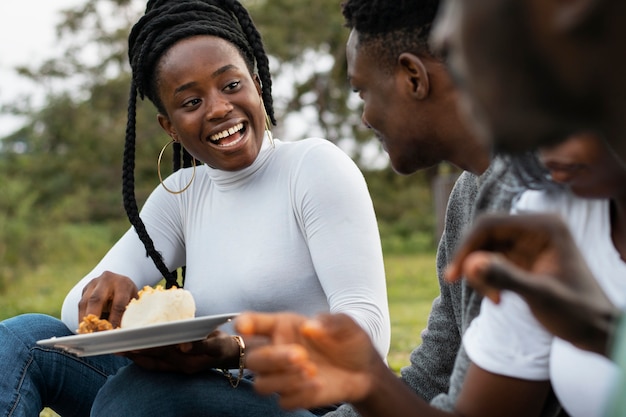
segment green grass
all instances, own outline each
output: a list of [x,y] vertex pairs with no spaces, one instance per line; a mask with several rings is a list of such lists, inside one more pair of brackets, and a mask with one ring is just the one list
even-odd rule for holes
[[390,367],[396,371],[409,363],[409,354],[421,341],[420,333],[425,327],[432,302],[439,292],[435,269],[435,255],[430,253],[415,255],[385,255],[385,262],[392,333],[390,353],[388,359]]
[[[388,358],[390,367],[395,371],[408,364],[410,351],[421,342],[420,333],[425,326],[432,301],[438,294],[438,287],[435,272],[434,252],[413,255],[401,255],[387,254],[385,260],[392,331],[391,349]],[[75,259],[68,257],[57,263],[48,263],[34,270],[21,273],[19,278],[10,283],[0,295],[0,320],[25,312],[39,312],[59,317],[62,300],[67,292],[77,280],[90,270],[105,252],[112,237],[96,227],[90,226],[83,235],[82,253]],[[50,410],[46,409],[42,412],[41,417],[58,417]]]

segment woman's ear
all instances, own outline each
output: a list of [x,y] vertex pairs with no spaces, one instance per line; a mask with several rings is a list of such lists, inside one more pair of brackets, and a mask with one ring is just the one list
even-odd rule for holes
[[398,58],[399,71],[406,81],[406,85],[409,90],[409,93],[419,100],[425,99],[430,94],[430,84],[429,75],[425,65],[421,58],[413,54],[404,52]]
[[160,113],[158,113],[157,118],[159,123],[162,128],[167,134],[169,136],[175,141],[178,141],[178,137],[176,132],[172,125],[170,119],[166,116]]
[[255,83],[259,96],[263,95],[262,94],[262,84],[258,74],[256,73],[253,74],[253,79]]

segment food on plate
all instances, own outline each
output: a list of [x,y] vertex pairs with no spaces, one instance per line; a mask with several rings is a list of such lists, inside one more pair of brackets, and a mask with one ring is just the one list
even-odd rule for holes
[[80,334],[84,334],[91,333],[108,330],[112,330],[113,328],[112,324],[107,320],[98,318],[95,314],[90,314],[85,316],[79,325],[78,332]]
[[186,290],[173,287],[167,290],[160,286],[154,288],[147,286],[138,292],[139,297],[130,301],[122,318],[121,324],[121,328],[134,328],[161,323],[179,320],[194,318],[196,309],[195,302],[191,293]]
[[[121,322],[120,328],[133,328],[185,319],[194,318],[196,307],[192,294],[186,290],[174,287],[166,290],[160,285],[155,288],[148,286],[139,291],[137,299],[132,299],[127,306]],[[79,325],[78,334],[84,334],[108,330],[112,330],[113,326],[108,320],[99,318],[93,314],[88,314]]]

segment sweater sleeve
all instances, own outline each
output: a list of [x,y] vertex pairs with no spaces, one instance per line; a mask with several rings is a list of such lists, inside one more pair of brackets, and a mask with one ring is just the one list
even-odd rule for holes
[[386,357],[390,344],[390,324],[384,266],[378,226],[371,198],[362,174],[354,162],[342,151],[328,141],[321,141],[319,146],[311,148],[301,164],[298,175],[293,175],[294,181],[305,181],[293,186],[297,219],[307,240],[315,270],[327,298],[331,313],[344,313],[350,316],[369,334],[381,356]]
[[[111,271],[129,277],[140,288],[146,285],[154,286],[162,279],[162,275],[155,266],[151,258],[147,256],[145,247],[132,226],[114,245],[94,268],[81,279],[68,293],[63,303],[61,317],[62,321],[72,330],[77,329],[79,321],[78,314],[78,304],[82,296],[83,288],[93,279],[99,276],[106,271]],[[156,247],[163,257],[166,264],[172,270],[182,265],[184,257],[184,243],[181,236],[180,213],[176,201],[176,197],[169,194],[161,187],[157,187],[147,200],[141,212],[141,216],[146,228]],[[182,170],[165,180],[169,182],[180,180],[184,183],[187,179],[182,177],[191,174]]]

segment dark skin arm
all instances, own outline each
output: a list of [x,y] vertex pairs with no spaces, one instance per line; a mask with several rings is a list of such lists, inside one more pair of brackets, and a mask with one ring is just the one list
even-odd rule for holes
[[447,280],[455,281],[464,276],[474,289],[498,303],[501,289],[511,290],[520,294],[525,300],[535,316],[549,331],[583,349],[606,355],[609,350],[609,340],[620,312],[606,296],[588,268],[567,227],[558,216],[546,214],[527,215],[487,215],[476,221],[446,273]]
[[549,391],[549,381],[527,381],[495,375],[474,366],[470,368],[454,413],[448,413],[433,408],[414,392],[386,366],[365,332],[348,316],[341,314],[321,316],[314,320],[290,313],[265,314],[261,313],[247,313],[238,317],[236,324],[238,330],[244,334],[264,335],[271,340],[271,344],[251,351],[248,355],[248,367],[255,372],[255,389],[262,394],[279,393],[281,406],[288,409],[308,408],[341,402],[350,402],[364,417],[449,416],[480,417],[500,416],[523,417],[538,416]]

